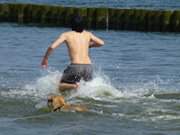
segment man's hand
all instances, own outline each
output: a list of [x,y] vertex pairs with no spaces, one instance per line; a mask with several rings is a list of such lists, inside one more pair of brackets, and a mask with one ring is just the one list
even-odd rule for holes
[[52,53],[53,49],[50,47],[49,47],[46,52],[44,57],[43,58],[42,63],[41,61],[41,65],[43,68],[47,68],[48,64],[48,58],[51,53]]
[[48,60],[45,56],[42,61],[41,65],[43,68],[47,68],[48,66]]

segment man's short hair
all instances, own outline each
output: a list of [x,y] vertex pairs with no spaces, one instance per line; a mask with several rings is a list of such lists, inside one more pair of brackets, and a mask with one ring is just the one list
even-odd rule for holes
[[78,32],[82,32],[83,31],[85,27],[85,23],[83,17],[79,15],[73,15],[72,18],[71,22],[71,26],[72,30]]

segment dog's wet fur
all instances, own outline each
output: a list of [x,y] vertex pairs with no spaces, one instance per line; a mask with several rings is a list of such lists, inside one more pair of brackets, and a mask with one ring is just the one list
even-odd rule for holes
[[54,112],[59,111],[70,111],[85,112],[89,110],[84,106],[80,105],[78,105],[70,104],[66,103],[64,97],[62,96],[55,95],[52,95],[48,96],[48,106],[50,109],[50,110]]

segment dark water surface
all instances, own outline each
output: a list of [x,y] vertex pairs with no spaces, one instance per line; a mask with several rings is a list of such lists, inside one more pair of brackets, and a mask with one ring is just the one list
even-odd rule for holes
[[81,82],[81,87],[77,92],[69,94],[66,98],[68,102],[85,104],[89,109],[89,112],[84,113],[70,112],[65,112],[51,113],[46,111],[46,98],[49,93],[57,93],[58,82],[64,69],[68,63],[68,58],[66,46],[64,44],[54,52],[49,59],[49,70],[44,70],[40,68],[40,63],[46,49],[51,42],[62,32],[69,29],[63,28],[49,28],[21,26],[14,24],[0,24],[0,135],[38,135],[40,134],[47,135],[51,134],[56,135],[64,134],[73,135],[129,135],[180,135],[180,35],[173,33],[150,33],[117,31],[91,31],[105,40],[106,45],[101,48],[94,48],[89,51],[95,68],[95,77],[91,82],[87,83]]
[[98,7],[108,7],[125,8],[142,8],[159,9],[180,9],[180,1],[178,0],[1,0],[0,2],[2,3],[7,2],[16,3],[30,3],[47,4],[53,4],[60,5],[73,6]]

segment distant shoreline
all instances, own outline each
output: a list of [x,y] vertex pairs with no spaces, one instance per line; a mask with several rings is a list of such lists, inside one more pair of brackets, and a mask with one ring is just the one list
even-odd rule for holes
[[51,26],[70,27],[70,19],[73,14],[79,14],[83,16],[86,21],[86,27],[89,29],[102,29],[125,30],[136,31],[159,32],[180,32],[180,10],[158,10],[136,9],[128,9],[108,8],[76,7],[64,6],[60,6],[36,4],[25,4],[7,3],[5,4],[0,4],[0,22],[15,22],[21,24],[25,24],[45,26]]

